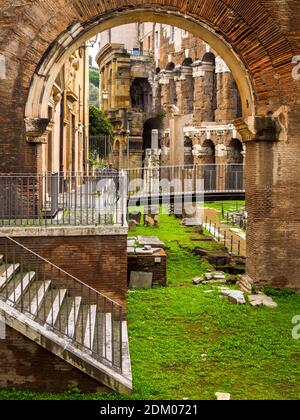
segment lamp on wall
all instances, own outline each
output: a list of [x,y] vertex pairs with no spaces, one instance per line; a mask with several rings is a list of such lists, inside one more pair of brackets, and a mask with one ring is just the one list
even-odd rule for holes
[[88,41],[87,42],[87,46],[91,48],[95,48],[94,47],[96,44],[98,39],[98,35],[100,34],[98,34],[92,38]]

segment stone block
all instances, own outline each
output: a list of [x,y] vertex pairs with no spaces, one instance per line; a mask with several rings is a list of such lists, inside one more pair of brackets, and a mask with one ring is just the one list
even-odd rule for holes
[[156,214],[146,214],[145,217],[145,226],[154,227],[158,227],[160,222],[160,216]]
[[231,290],[227,289],[229,290],[223,290],[221,294],[223,295],[221,296],[225,296],[229,298],[230,303],[235,304],[242,305],[246,304],[246,301],[243,292],[235,290]]
[[140,212],[132,212],[130,213],[129,214],[129,220],[134,220],[139,226],[141,223],[142,217],[142,213]]
[[228,400],[227,401],[231,400],[231,395],[228,393],[220,393],[218,392],[215,394],[218,401],[224,401]]
[[134,220],[130,220],[128,226],[129,224],[129,232],[136,232],[137,226],[136,222]]
[[127,241],[127,246],[130,247],[135,247],[136,243],[136,240],[132,239],[134,240],[131,239]]
[[158,237],[154,237],[150,236],[148,237],[142,236],[138,236],[138,243],[142,246],[149,246],[159,248],[165,249],[165,245]]
[[206,280],[202,277],[200,278],[195,278],[193,279],[193,283],[196,285],[198,285],[204,282]]
[[279,305],[275,302],[274,302],[272,298],[267,296],[263,294],[260,294],[256,295],[250,295],[249,298],[250,305],[254,307],[265,306],[269,308],[277,308],[278,306]]
[[153,273],[143,272],[131,272],[130,279],[130,288],[135,289],[147,289],[152,288],[153,280]]

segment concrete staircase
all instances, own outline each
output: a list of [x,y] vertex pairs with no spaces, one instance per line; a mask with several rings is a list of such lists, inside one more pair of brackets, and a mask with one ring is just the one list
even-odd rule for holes
[[[132,380],[127,328],[127,323],[123,320],[120,306],[68,274],[32,253],[32,257],[36,258],[40,264],[37,270],[26,268],[26,263],[17,262],[9,263],[9,256],[0,255],[0,313],[6,324],[17,331],[99,382],[118,392],[129,393],[132,388]],[[32,252],[13,241],[12,245],[17,247],[18,251],[23,249],[27,257]]]

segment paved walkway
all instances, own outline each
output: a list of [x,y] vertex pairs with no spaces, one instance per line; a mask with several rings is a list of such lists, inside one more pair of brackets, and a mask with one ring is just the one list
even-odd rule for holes
[[221,222],[221,213],[214,209],[205,208],[204,213],[204,218],[205,222],[204,226],[210,233],[227,247],[229,251],[242,256],[246,257],[246,233],[239,229],[232,227],[227,224]]

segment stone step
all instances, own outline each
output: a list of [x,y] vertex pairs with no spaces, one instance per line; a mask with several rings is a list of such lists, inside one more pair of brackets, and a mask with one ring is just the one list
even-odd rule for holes
[[20,264],[11,264],[13,265],[9,265],[6,269],[7,270],[3,272],[0,277],[0,291],[4,286],[8,285],[7,284],[12,278],[18,272],[20,268]]
[[[23,335],[48,351],[62,359],[82,372],[112,389],[119,392],[130,392],[132,389],[132,379],[130,367],[130,357],[128,343],[125,342],[126,335],[124,330],[122,343],[123,345],[123,369],[122,373],[111,364],[94,357],[91,352],[80,347],[77,342],[68,342],[65,338],[58,334],[47,325],[42,325],[26,315],[20,313],[16,307],[8,305],[0,299],[0,315],[5,314],[6,323],[11,328],[15,329]],[[126,323],[123,327],[126,328]]]
[[22,276],[18,285],[14,288],[13,292],[9,295],[8,299],[8,303],[13,305],[19,303],[20,300],[22,296],[35,278],[37,273],[33,272],[29,272]]
[[87,316],[85,332],[84,337],[84,343],[85,347],[92,349],[93,349],[94,340],[96,329],[97,309],[97,305],[90,305],[89,310],[88,308]]
[[43,282],[35,282],[34,286],[32,287],[36,290],[30,290],[26,293],[24,297],[23,304],[24,308],[28,310],[29,311],[31,315],[37,316],[42,304],[49,289],[51,285],[51,281],[47,281]]
[[59,319],[60,311],[67,293],[67,289],[60,289],[56,294],[55,299],[54,299],[48,316],[46,320],[46,324],[48,325],[55,326]]
[[104,324],[103,329],[104,327],[103,335],[104,339],[103,344],[103,355],[106,360],[110,362],[112,362],[113,358],[112,351],[113,353],[112,342],[112,335],[113,337],[112,330],[112,315],[111,313],[107,313],[105,314],[104,315]]
[[68,323],[66,329],[66,333],[70,338],[74,338],[76,329],[76,326],[78,321],[80,310],[82,299],[81,297],[74,297],[76,298],[72,299],[71,307],[68,319]]

